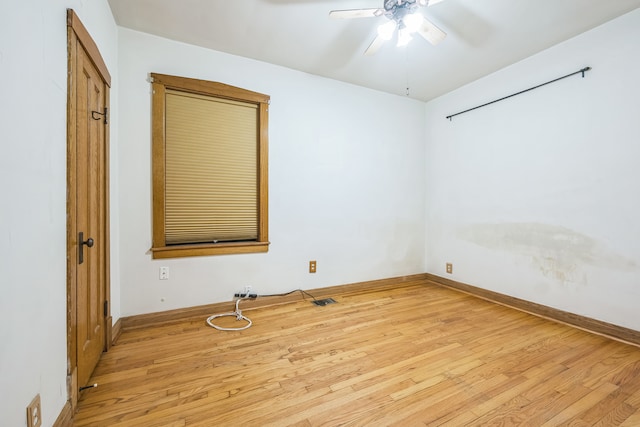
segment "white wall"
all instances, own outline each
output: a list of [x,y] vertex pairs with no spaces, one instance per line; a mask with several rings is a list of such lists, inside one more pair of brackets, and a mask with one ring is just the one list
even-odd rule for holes
[[[66,335],[66,108],[67,76],[66,7],[73,8],[95,39],[112,74],[117,70],[117,29],[106,1],[22,0],[4,1],[0,21],[0,142],[2,149],[0,160],[0,266],[1,271],[0,330],[0,424],[7,426],[26,426],[26,407],[37,393],[41,395],[43,426],[50,426],[59,414],[67,398],[66,382],[67,360]],[[111,122],[112,133],[117,134],[117,122]],[[112,102],[117,103],[117,94],[113,93]]]
[[[176,42],[121,28],[119,50],[121,95],[120,116],[120,154],[122,316],[232,300],[233,293],[250,284],[258,294],[284,292],[300,288],[307,289],[424,272],[424,104],[402,97],[393,96],[259,62]],[[267,254],[233,255],[161,260],[151,260],[150,85],[147,80],[149,72],[154,72],[217,81],[270,95],[270,146],[269,221],[271,246]],[[160,266],[170,266],[170,281],[160,281],[157,274]],[[307,272],[309,260],[318,260],[318,272],[314,275]]]
[[[427,271],[477,286],[638,330],[640,326],[637,303],[640,298],[640,197],[640,124],[640,85],[637,80],[640,61],[640,9],[444,96],[427,104]],[[445,116],[492,100],[572,72],[586,66],[594,67],[584,79],[576,76],[446,121]],[[448,276],[444,270],[446,261],[454,263],[454,275]]]

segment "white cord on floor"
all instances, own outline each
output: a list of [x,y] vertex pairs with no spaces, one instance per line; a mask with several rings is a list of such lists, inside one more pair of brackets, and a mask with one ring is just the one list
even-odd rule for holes
[[[248,329],[252,325],[252,321],[248,318],[243,315],[242,314],[239,308],[239,303],[241,299],[236,300],[235,311],[226,313],[218,314],[213,315],[207,318],[207,323],[212,327],[219,330],[224,331],[238,331]],[[213,319],[228,316],[235,316],[237,321],[242,320],[248,322],[245,326],[237,328],[227,328],[216,325],[212,322]]]

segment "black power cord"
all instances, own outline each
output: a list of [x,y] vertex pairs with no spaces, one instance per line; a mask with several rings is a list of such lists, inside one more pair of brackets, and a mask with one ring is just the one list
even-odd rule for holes
[[317,301],[315,297],[309,293],[301,289],[297,289],[292,291],[284,293],[277,294],[273,294],[259,295],[261,297],[269,297],[286,296],[290,295],[296,292],[300,292],[302,295],[304,300],[305,295],[310,297],[315,301]]

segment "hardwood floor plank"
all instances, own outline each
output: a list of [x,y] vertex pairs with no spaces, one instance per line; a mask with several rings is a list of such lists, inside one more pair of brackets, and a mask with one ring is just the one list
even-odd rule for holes
[[[636,412],[637,409],[625,403],[622,403],[610,409],[603,407],[597,408],[601,411],[600,414],[606,414],[600,417],[598,421],[594,423],[594,420],[590,419],[589,414],[580,417],[580,421],[583,421],[586,425],[603,427],[622,424],[632,415]],[[591,407],[588,412],[593,412]]]
[[542,427],[550,426],[556,426],[565,422],[585,411],[585,409],[590,407],[596,404],[618,389],[616,385],[605,383],[599,387],[567,407],[563,409],[557,414],[542,425]]
[[389,425],[415,425],[421,423],[429,425],[440,425],[446,423],[464,410],[469,400],[481,401],[487,398],[486,392],[509,383],[513,380],[504,375],[499,375],[486,379],[479,379],[474,383],[470,383],[458,378],[450,379],[456,385],[449,390],[438,393],[433,390],[426,390],[426,395],[420,394],[413,396],[408,396],[405,400],[412,403],[406,407],[398,408],[395,414],[387,414],[383,420],[393,420]]
[[622,427],[635,427],[640,426],[640,414],[636,409],[636,412],[634,413],[626,419],[619,425]]

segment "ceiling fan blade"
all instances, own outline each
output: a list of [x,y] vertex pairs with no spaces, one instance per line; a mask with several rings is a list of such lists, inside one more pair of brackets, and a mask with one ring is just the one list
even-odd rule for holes
[[330,11],[329,16],[332,18],[344,19],[361,18],[376,17],[380,16],[384,13],[384,9],[374,8],[369,9],[362,9],[340,10],[334,10]]
[[378,35],[376,37],[371,43],[364,53],[364,55],[368,56],[372,56],[373,55],[379,50],[386,40],[382,36]]
[[446,37],[446,33],[443,31],[430,21],[424,18],[422,23],[417,31],[421,36],[433,45],[436,45],[442,41]]

